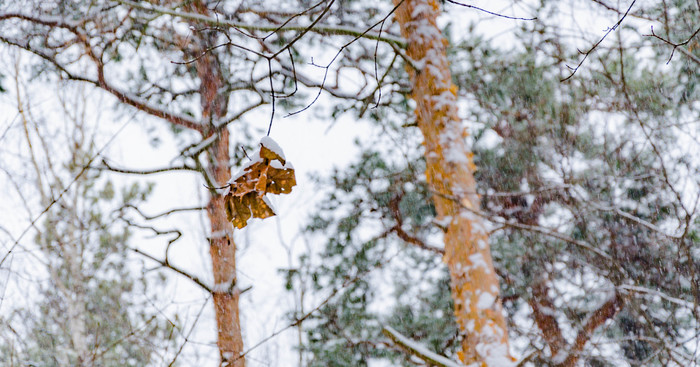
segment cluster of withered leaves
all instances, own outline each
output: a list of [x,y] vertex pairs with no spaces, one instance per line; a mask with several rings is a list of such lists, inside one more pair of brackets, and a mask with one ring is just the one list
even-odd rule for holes
[[294,169],[286,165],[285,159],[262,144],[260,150],[252,162],[243,168],[243,173],[230,182],[229,190],[225,198],[225,207],[228,219],[239,229],[245,227],[251,216],[262,219],[275,215],[271,206],[265,197],[265,193],[278,194],[288,194],[296,184]]

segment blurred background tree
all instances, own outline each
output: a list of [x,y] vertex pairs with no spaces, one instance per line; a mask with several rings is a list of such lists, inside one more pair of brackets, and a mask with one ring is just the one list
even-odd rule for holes
[[[576,26],[577,13],[566,23],[567,6],[596,14],[610,12],[623,16],[627,10],[600,2],[542,2],[534,8],[516,7],[537,20],[518,23],[514,44],[498,45],[478,33],[478,23],[467,26],[455,20],[447,25],[446,34],[452,35],[451,64],[473,140],[482,216],[490,221],[492,250],[502,283],[501,294],[508,313],[512,343],[524,365],[543,366],[696,365],[694,346],[698,336],[698,231],[699,163],[696,159],[699,147],[698,58],[697,37],[699,5],[693,1],[635,4],[620,27],[592,51],[577,71],[574,66],[585,56],[571,45],[587,52],[600,40],[602,32]],[[328,183],[335,186],[306,229],[311,237],[328,238],[325,251],[302,258],[302,270],[293,273],[311,289],[321,290],[371,266],[384,275],[362,284],[362,297],[349,297],[358,285],[322,309],[307,329],[308,342],[301,347],[312,365],[364,365],[382,357],[414,366],[416,356],[398,353],[381,333],[381,324],[391,326],[441,355],[454,356],[458,348],[456,326],[449,318],[448,290],[443,268],[437,260],[443,223],[437,222],[423,174],[420,142],[411,124],[411,114],[390,117],[377,111],[373,116],[384,136],[358,144],[366,151],[351,166],[337,170]],[[656,35],[685,45],[675,47],[651,35],[650,22]],[[354,357],[337,357],[349,349]]]
[[[55,111],[51,117],[43,116],[41,109],[35,109],[20,65],[21,55],[16,55],[15,88],[18,116],[22,126],[19,144],[25,147],[26,171],[7,171],[11,165],[3,168],[11,180],[26,176],[30,181],[29,187],[19,183],[14,187],[32,199],[25,201],[23,210],[33,213],[31,205],[35,199],[49,209],[37,225],[28,268],[18,271],[19,277],[27,277],[22,287],[28,305],[21,307],[6,306],[8,311],[0,319],[0,363],[5,366],[139,366],[161,364],[174,354],[177,324],[162,319],[151,305],[160,296],[152,290],[163,287],[164,277],[148,273],[143,264],[130,249],[131,230],[126,221],[124,206],[141,204],[148,196],[152,187],[135,184],[121,188],[99,171],[85,169],[98,153],[97,133],[94,125],[86,119],[87,89],[66,87],[59,94],[64,111]],[[60,199],[60,203],[49,207],[50,203]],[[62,192],[68,184],[73,190]]]

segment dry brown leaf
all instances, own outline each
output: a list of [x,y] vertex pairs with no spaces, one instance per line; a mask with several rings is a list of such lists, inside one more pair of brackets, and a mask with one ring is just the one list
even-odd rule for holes
[[226,196],[225,207],[228,219],[239,229],[246,226],[248,220],[252,217],[263,219],[275,215],[274,211],[265,198],[265,194],[288,194],[296,184],[294,169],[288,165],[283,157],[261,143],[260,148],[253,160],[244,167],[241,173],[230,182],[229,190]]

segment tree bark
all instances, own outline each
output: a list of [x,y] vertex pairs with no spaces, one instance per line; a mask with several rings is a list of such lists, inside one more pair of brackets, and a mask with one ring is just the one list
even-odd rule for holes
[[[424,135],[427,181],[432,193],[439,219],[448,224],[444,239],[445,243],[444,260],[447,264],[451,278],[451,287],[455,315],[462,337],[461,361],[468,365],[491,366],[507,366],[513,362],[509,353],[507,329],[499,296],[498,278],[494,269],[488,241],[488,235],[481,218],[472,212],[480,206],[473,174],[474,166],[465,139],[467,134],[458,115],[457,100],[457,88],[452,82],[446,54],[446,41],[436,23],[439,7],[438,0],[405,0],[395,13],[403,36],[408,42],[407,53],[418,70],[412,67],[408,69],[413,88],[412,97],[416,103],[415,112],[418,126]],[[394,0],[395,5],[402,0]]]
[[[239,358],[243,351],[243,342],[239,317],[239,290],[236,284],[236,264],[235,260],[236,248],[232,236],[232,224],[228,221],[224,207],[223,195],[212,195],[207,206],[207,212],[211,227],[210,253],[215,284],[213,288],[213,299],[216,316],[219,348],[222,366],[230,366],[241,367],[245,366],[245,358]],[[226,183],[230,177],[230,172],[228,168],[228,130],[224,129],[220,131],[218,140],[209,151],[216,165],[212,167],[213,178],[220,184]]]
[[[233,226],[227,219],[223,197],[212,190],[207,207],[207,213],[210,223],[211,236],[210,241],[210,254],[215,285],[212,289],[217,326],[217,343],[220,354],[221,366],[245,367],[245,359],[241,356],[243,352],[243,340],[241,331],[239,311],[239,290],[236,284],[236,248],[233,238]],[[195,65],[200,81],[200,101],[202,112],[202,138],[205,139],[217,134],[218,138],[207,150],[208,163],[205,172],[216,187],[222,187],[231,177],[229,163],[230,155],[229,132],[226,127],[217,127],[215,123],[226,115],[229,97],[229,93],[225,92],[225,82],[217,54],[210,50],[216,43],[216,31],[205,29],[197,32],[195,52],[192,56],[196,57]],[[194,1],[187,8],[203,15],[208,15],[207,1]]]

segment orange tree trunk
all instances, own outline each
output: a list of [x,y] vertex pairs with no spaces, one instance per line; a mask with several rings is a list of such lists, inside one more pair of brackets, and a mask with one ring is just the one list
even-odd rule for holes
[[[225,210],[223,196],[217,195],[210,197],[207,209],[211,229],[210,252],[214,280],[213,295],[217,327],[217,342],[220,354],[222,366],[230,366],[241,367],[245,366],[245,359],[239,357],[243,351],[243,342],[239,318],[239,290],[236,284],[236,249],[232,236],[232,224],[228,221]],[[228,131],[224,128],[219,134],[219,139],[209,151],[210,159],[216,165],[211,169],[214,179],[219,183],[226,183],[230,177],[230,172],[228,166],[229,151],[228,146]]]
[[[415,111],[418,125],[424,136],[427,181],[433,197],[439,219],[449,224],[444,237],[445,245],[444,260],[447,264],[451,278],[451,288],[456,320],[463,338],[460,359],[467,365],[475,364],[481,366],[506,366],[513,362],[509,355],[507,330],[499,295],[498,279],[493,266],[488,240],[488,235],[481,218],[474,214],[479,202],[473,175],[474,165],[465,142],[466,132],[458,116],[457,99],[457,88],[452,82],[445,49],[447,43],[436,24],[439,7],[437,0],[406,0],[396,11],[396,18],[400,26],[402,34],[408,43],[407,54],[415,63],[408,69],[413,87],[412,96],[416,103]],[[397,5],[401,0],[393,0]]]
[[[239,289],[236,285],[236,248],[232,235],[233,226],[227,219],[223,196],[212,191],[207,207],[207,213],[210,223],[211,236],[210,241],[210,253],[214,281],[213,298],[217,328],[217,343],[220,354],[221,366],[245,367],[245,359],[241,357],[244,348],[239,316]],[[217,56],[211,49],[216,43],[216,32],[203,30],[197,32],[195,53],[196,57],[195,65],[200,82],[199,92],[202,111],[202,137],[206,139],[217,133],[218,138],[207,150],[207,165],[204,169],[214,185],[220,187],[226,184],[231,177],[229,163],[230,155],[229,132],[226,127],[216,127],[213,123],[226,116],[229,94],[225,90],[225,82]],[[208,15],[208,9],[204,1],[192,1],[186,10]]]

